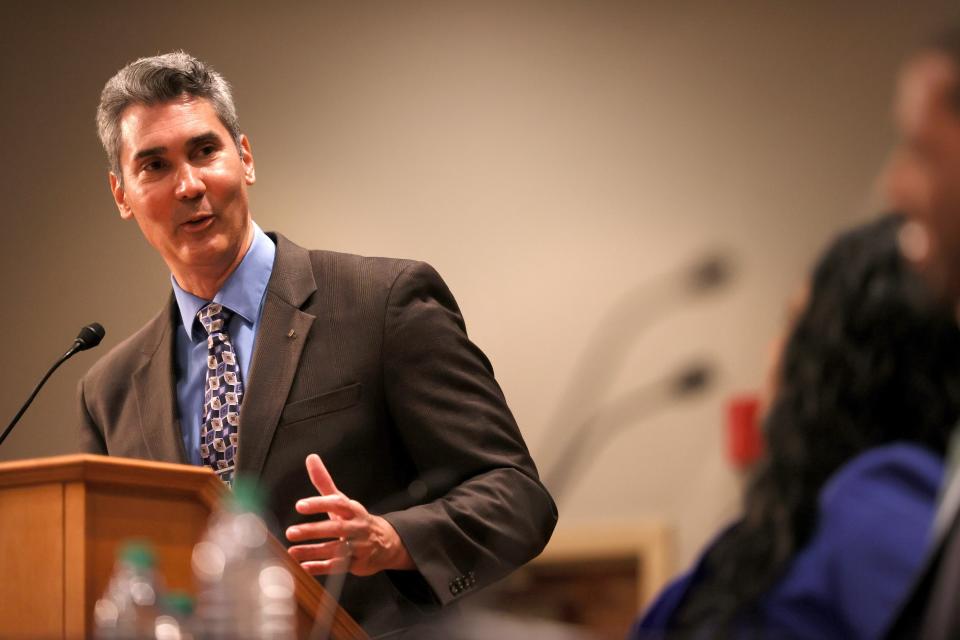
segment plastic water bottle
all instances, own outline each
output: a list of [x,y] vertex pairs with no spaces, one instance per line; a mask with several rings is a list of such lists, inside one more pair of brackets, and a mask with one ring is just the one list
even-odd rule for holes
[[194,630],[193,612],[194,608],[193,598],[188,594],[178,591],[170,591],[165,594],[161,601],[161,614],[155,619],[154,636],[155,640],[197,640]]
[[153,639],[155,620],[157,616],[158,582],[155,570],[155,560],[152,548],[146,542],[128,542],[121,547],[113,574],[104,595],[96,602],[94,610],[94,621],[95,637],[104,640],[130,640]]
[[261,515],[263,503],[255,486],[239,477],[235,482],[231,499],[212,516],[206,534],[193,550],[192,565],[198,586],[197,621],[202,638],[213,640],[291,640],[296,637],[296,608],[292,575],[278,559],[272,557],[268,546],[269,534]]

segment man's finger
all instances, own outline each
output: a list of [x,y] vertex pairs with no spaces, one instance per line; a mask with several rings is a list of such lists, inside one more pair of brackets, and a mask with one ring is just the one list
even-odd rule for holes
[[333,495],[339,493],[332,478],[327,470],[320,457],[316,454],[310,454],[306,459],[306,467],[311,481],[317,490],[323,495]]
[[313,544],[306,544],[293,546],[288,549],[289,554],[298,562],[315,561],[319,561],[345,557],[349,555],[349,549],[344,541],[338,540],[329,540],[331,541]]
[[312,561],[302,562],[300,566],[310,575],[324,575],[336,573],[343,573],[348,570],[350,562],[349,558],[338,558],[334,559],[319,561]]
[[338,516],[344,519],[351,519],[356,516],[356,512],[350,500],[340,494],[334,494],[307,498],[297,501],[295,506],[298,513],[306,515],[312,515],[324,513]]
[[285,532],[287,539],[293,542],[341,538],[365,538],[370,534],[363,523],[356,520],[341,520],[326,520],[318,522],[305,523],[289,527]]

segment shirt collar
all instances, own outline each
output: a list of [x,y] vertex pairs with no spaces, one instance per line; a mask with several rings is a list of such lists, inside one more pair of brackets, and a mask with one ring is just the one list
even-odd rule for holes
[[[213,299],[244,319],[248,324],[254,324],[259,314],[262,299],[271,275],[276,249],[274,244],[254,221],[253,241],[243,259]],[[183,324],[188,336],[193,336],[193,328],[197,313],[209,302],[182,289],[171,273],[171,281]]]

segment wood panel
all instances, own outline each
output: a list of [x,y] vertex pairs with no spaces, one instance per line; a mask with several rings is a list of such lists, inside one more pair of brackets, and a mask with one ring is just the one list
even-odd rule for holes
[[60,484],[1,488],[0,493],[0,513],[4,514],[0,532],[0,636],[25,639],[63,637],[64,585],[62,571],[64,549],[61,534],[63,523],[63,491]]
[[63,483],[64,503],[64,516],[63,533],[64,555],[63,577],[64,581],[64,638],[87,637],[89,628],[88,617],[93,611],[87,605],[93,592],[90,577],[91,566],[86,547],[87,531],[86,504],[86,486],[80,482]]
[[[0,464],[0,510],[3,520],[0,530],[0,638],[79,638],[91,634],[93,605],[107,585],[119,546],[130,538],[148,539],[157,551],[158,568],[167,587],[193,593],[194,587],[190,560],[193,547],[205,531],[209,515],[227,491],[209,470],[181,465],[87,455],[73,455]],[[338,608],[322,587],[301,569],[277,540],[270,541],[274,554],[288,566],[295,578],[299,637],[307,637],[318,612],[336,610],[331,638],[364,640],[369,638],[346,612]]]

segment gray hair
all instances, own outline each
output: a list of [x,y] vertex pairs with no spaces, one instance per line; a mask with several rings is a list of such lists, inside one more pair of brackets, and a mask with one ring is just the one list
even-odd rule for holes
[[221,122],[230,134],[239,152],[241,148],[241,133],[230,87],[227,81],[209,65],[181,50],[157,56],[142,58],[128,64],[107,81],[102,92],[96,116],[98,135],[107,154],[111,170],[122,183],[122,173],[120,165],[120,121],[123,111],[132,104],[154,105],[173,100],[185,94],[209,100]]

